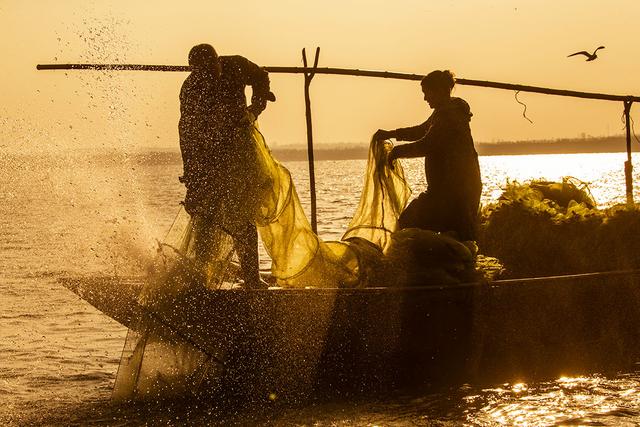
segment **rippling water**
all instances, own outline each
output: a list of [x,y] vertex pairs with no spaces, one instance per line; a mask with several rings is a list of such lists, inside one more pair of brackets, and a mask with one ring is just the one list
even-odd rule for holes
[[[142,262],[150,256],[155,240],[162,237],[170,225],[184,192],[177,180],[182,165],[142,163],[130,156],[88,157],[60,154],[53,156],[6,156],[2,158],[0,207],[0,424],[67,424],[80,423],[113,424],[140,423],[144,420],[180,424],[162,409],[133,412],[109,407],[108,401],[126,332],[125,328],[106,317],[56,283],[59,276],[102,273],[130,274],[139,272]],[[640,374],[631,372],[605,375],[599,374],[532,384],[496,384],[489,387],[468,386],[418,398],[398,396],[382,401],[326,403],[295,409],[279,409],[248,420],[288,425],[402,425],[406,424],[537,425],[637,425],[640,421]],[[521,180],[543,177],[553,180],[568,175],[587,181],[599,205],[605,206],[624,201],[623,153],[591,154],[483,157],[481,161],[484,183],[483,204],[496,199],[507,178]],[[328,241],[340,238],[358,201],[365,161],[329,161],[316,164],[318,204],[319,234]],[[303,203],[307,208],[309,201],[306,162],[293,162],[289,165]],[[416,194],[424,188],[424,174],[420,160],[405,162],[407,174]],[[209,422],[216,417],[205,410],[178,415],[197,423]],[[635,163],[635,182],[639,182],[640,164]],[[263,256],[263,267],[269,266]],[[638,188],[634,196],[640,200]]]

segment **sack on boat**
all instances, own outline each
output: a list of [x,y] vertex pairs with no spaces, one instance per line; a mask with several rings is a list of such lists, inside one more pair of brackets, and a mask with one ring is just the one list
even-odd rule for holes
[[408,228],[392,234],[390,244],[386,252],[386,260],[394,274],[396,285],[444,285],[460,283],[472,280],[475,272],[474,258],[469,248],[464,244],[446,234],[414,228]]
[[589,191],[587,184],[575,178],[569,177],[563,177],[562,182],[558,182],[539,180],[531,181],[529,185],[535,190],[539,191],[545,199],[552,201],[564,208],[568,208],[572,204],[583,204],[590,209],[594,208],[596,204]]

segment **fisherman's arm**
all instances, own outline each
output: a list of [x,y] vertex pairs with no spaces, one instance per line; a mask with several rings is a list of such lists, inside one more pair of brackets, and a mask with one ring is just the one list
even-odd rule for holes
[[189,96],[189,91],[188,82],[184,83],[181,89],[179,98],[180,102],[180,117],[178,125],[179,143],[183,164],[183,174],[178,180],[188,186],[191,180],[192,173],[193,141],[191,141],[190,128],[192,127],[191,106],[192,101]]
[[415,141],[419,139],[424,136],[427,130],[428,126],[428,121],[426,121],[419,125],[411,127],[404,128],[400,128],[393,130],[387,130],[379,129],[374,135],[374,139],[379,140],[394,138],[399,141]]
[[273,93],[270,92],[270,82],[268,72],[261,67],[245,58],[242,58],[242,69],[245,80],[245,84],[252,87],[252,92],[251,103],[248,108],[249,113],[250,111],[256,118],[265,109],[268,101],[275,101],[275,97]]
[[391,162],[398,158],[409,158],[424,157],[426,154],[426,143],[424,139],[421,139],[417,141],[412,143],[394,146],[390,153],[389,152],[388,161]]
[[424,135],[413,143],[400,145],[395,146],[389,154],[388,159],[389,163],[398,158],[409,158],[422,157],[427,155],[431,152],[442,148],[443,144],[448,140],[454,139],[458,129],[454,120],[447,117],[442,117],[438,120],[434,120]]

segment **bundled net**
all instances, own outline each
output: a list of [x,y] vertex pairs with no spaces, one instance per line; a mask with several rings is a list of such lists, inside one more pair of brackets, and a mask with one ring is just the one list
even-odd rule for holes
[[496,257],[503,263],[505,270],[503,277],[524,277],[619,270],[623,269],[640,268],[640,244],[636,238],[640,229],[640,210],[621,205],[599,210],[585,183],[575,178],[566,177],[560,182],[537,180],[523,183],[509,182],[498,202],[484,209],[479,244],[482,253]]

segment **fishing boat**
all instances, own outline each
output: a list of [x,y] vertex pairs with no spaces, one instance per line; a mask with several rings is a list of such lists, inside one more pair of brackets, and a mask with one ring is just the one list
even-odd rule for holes
[[195,283],[177,294],[168,295],[161,304],[179,309],[156,311],[153,304],[138,304],[138,295],[144,284],[143,278],[94,277],[62,279],[63,285],[104,313],[134,331],[141,317],[149,316],[169,328],[181,338],[215,359],[220,368],[216,376],[216,393],[253,398],[274,397],[296,399],[313,395],[346,395],[469,382],[498,381],[519,381],[632,367],[640,358],[640,270],[620,271],[469,283],[445,286],[403,287],[399,288],[377,287],[357,289],[287,289],[247,290],[239,289],[209,290]]
[[[207,380],[215,395],[233,395],[248,399],[298,398],[313,395],[357,394],[452,383],[510,380],[516,381],[630,367],[640,359],[640,270],[614,271],[440,285],[401,287],[379,283],[360,288],[273,288],[262,290],[224,289],[213,290],[196,281],[151,302],[141,303],[139,296],[145,286],[145,278],[98,277],[62,279],[63,285],[134,333],[143,335],[151,322],[203,354],[219,368]],[[624,103],[627,149],[625,172],[627,203],[633,204],[631,164],[630,108],[640,97],[590,93],[457,78],[457,84],[619,102]],[[407,74],[317,67],[318,49],[313,67],[308,67],[303,50],[304,67],[265,67],[270,72],[305,74],[305,98],[310,166],[312,229],[316,232],[313,162],[309,86],[315,73],[420,80],[423,76]],[[109,70],[189,71],[189,67],[124,64],[50,64],[37,66],[42,70],[70,69]]]

